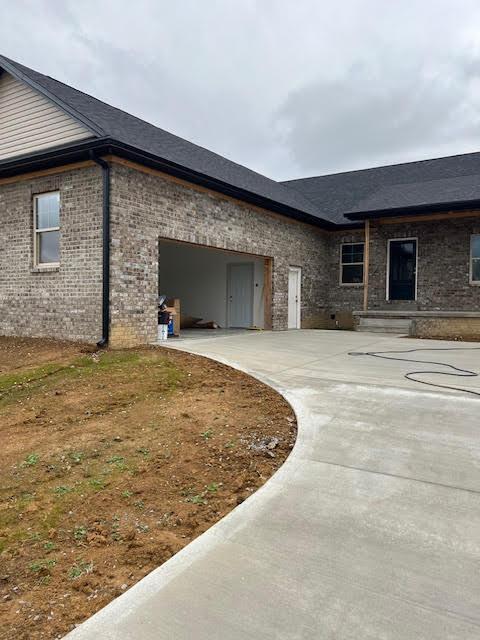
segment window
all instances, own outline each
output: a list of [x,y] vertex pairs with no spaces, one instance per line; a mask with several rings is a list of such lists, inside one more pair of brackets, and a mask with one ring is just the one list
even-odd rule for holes
[[52,192],[34,196],[34,253],[36,265],[55,265],[59,263],[59,245],[60,235],[59,224],[60,202],[59,192]]
[[364,277],[364,243],[350,243],[341,245],[341,263],[340,284],[362,284]]
[[480,284],[480,234],[476,235],[471,235],[471,259],[470,276],[470,280],[472,284]]

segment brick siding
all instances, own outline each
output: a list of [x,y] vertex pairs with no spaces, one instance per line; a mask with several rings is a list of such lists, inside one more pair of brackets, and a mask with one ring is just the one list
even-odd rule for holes
[[329,242],[329,261],[328,265],[329,275],[328,299],[329,305],[328,327],[333,328],[349,329],[353,327],[353,322],[352,311],[358,310],[363,308],[363,285],[345,285],[340,283],[340,273],[341,245],[345,243],[364,242],[364,233],[363,229],[354,229],[350,230],[338,231],[330,233]]
[[[93,167],[70,171],[56,175],[0,185],[0,334],[7,335],[49,337],[77,340],[98,341],[101,336],[101,273],[102,265],[101,242],[102,207],[102,183],[100,169]],[[39,193],[60,190],[61,211],[60,266],[56,269],[47,271],[35,269],[33,259],[33,196]]]
[[446,339],[467,339],[480,336],[480,318],[462,317],[456,318],[419,318],[414,320],[412,324],[412,334],[419,337],[438,337]]
[[[369,293],[368,300],[369,309],[409,309],[423,311],[480,311],[480,286],[469,284],[470,252],[470,238],[473,233],[480,233],[480,217],[454,219],[447,221],[433,221],[396,224],[372,224],[371,228]],[[417,300],[412,302],[386,302],[387,246],[389,238],[418,238],[417,291]]]
[[[111,177],[111,338],[114,345],[126,345],[154,341],[157,333],[156,307],[158,280],[158,239],[165,238],[272,258],[272,323],[274,329],[287,329],[288,265],[302,267],[302,327],[352,327],[352,311],[363,309],[363,286],[341,286],[340,281],[340,247],[343,242],[363,241],[363,229],[327,232],[206,191],[197,189],[165,177],[113,163]],[[102,178],[100,167],[86,167],[51,175],[0,185],[0,211],[2,215],[0,230],[0,335],[46,336],[95,342],[101,337],[102,296]],[[369,306],[370,310],[480,311],[480,287],[469,284],[470,235],[480,232],[480,217],[455,220],[396,224],[371,223]],[[35,269],[33,262],[33,195],[54,190],[60,190],[61,211],[60,267],[47,271]],[[387,244],[389,238],[418,237],[418,299],[414,303],[386,302]],[[432,332],[448,325],[422,324],[422,331]]]
[[158,241],[160,237],[273,258],[273,282],[272,321],[274,329],[287,329],[288,265],[300,266],[302,270],[302,290],[301,305],[302,327],[315,327],[324,326],[327,303],[327,289],[328,275],[325,267],[328,253],[327,234],[316,227],[298,223],[210,193],[197,190],[158,175],[153,175],[114,163],[112,171],[111,234],[112,244],[111,271],[111,340],[113,345],[155,341],[157,333],[156,305],[158,282]]
[[[480,311],[480,286],[470,284],[470,239],[472,234],[480,233],[480,217],[447,220],[390,224],[370,223],[370,254],[368,300],[368,310],[457,311]],[[387,255],[388,239],[416,237],[418,242],[417,287],[417,301],[386,301]],[[349,315],[353,311],[363,310],[363,286],[343,286],[339,285],[340,269],[340,247],[343,242],[355,242],[364,240],[364,231],[359,229],[349,231],[332,233],[330,241],[330,270],[329,303],[331,312],[342,318],[345,325],[352,324]]]

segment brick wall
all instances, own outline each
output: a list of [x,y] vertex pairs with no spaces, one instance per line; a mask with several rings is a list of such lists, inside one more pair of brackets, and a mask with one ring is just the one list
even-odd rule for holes
[[456,318],[418,318],[413,321],[412,330],[412,335],[419,337],[428,337],[448,339],[465,339],[476,338],[480,337],[480,318],[464,317],[458,317]]
[[162,237],[214,247],[265,256],[273,258],[273,295],[272,312],[274,329],[286,329],[287,323],[288,265],[300,266],[302,270],[302,327],[324,326],[325,313],[327,306],[327,234],[312,226],[298,223],[206,192],[193,189],[159,175],[151,175],[123,165],[113,164],[112,175],[111,231],[112,245],[111,270],[111,341],[115,346],[156,340],[157,328],[156,307],[158,280],[158,238]]
[[[369,297],[369,309],[409,309],[423,311],[480,311],[480,287],[469,283],[470,238],[472,233],[480,233],[480,217],[442,221],[418,222],[396,224],[371,224]],[[418,237],[417,290],[417,302],[386,302],[387,247],[388,239]]]
[[363,285],[345,285],[340,283],[340,273],[341,245],[345,243],[364,242],[364,229],[354,229],[331,232],[329,236],[329,258],[328,262],[329,278],[328,298],[329,306],[328,327],[333,328],[349,329],[353,327],[353,322],[352,311],[362,309],[364,290]]
[[[480,286],[470,285],[469,280],[470,238],[472,233],[480,233],[480,217],[472,217],[446,221],[415,222],[396,224],[380,224],[372,221],[370,232],[370,254],[368,304],[368,310],[471,311],[480,311]],[[417,291],[417,301],[386,301],[387,259],[388,239],[414,237],[418,238]],[[340,247],[342,242],[352,242],[363,241],[364,235],[363,229],[331,233],[330,239],[330,270],[329,301],[330,311],[336,315],[344,325],[351,326],[351,311],[360,311],[363,307],[363,286],[339,286]]]
[[[156,305],[158,281],[158,241],[161,237],[269,257],[273,263],[272,316],[273,329],[285,329],[287,324],[288,266],[302,267],[302,327],[352,327],[351,312],[362,308],[363,286],[341,286],[339,282],[340,246],[342,242],[357,242],[363,239],[363,229],[329,233],[172,180],[114,163],[112,170],[111,221],[111,333],[113,345],[154,341],[156,334]],[[53,175],[0,185],[0,335],[41,336],[96,341],[101,337],[102,293],[102,180],[100,167],[87,167]],[[381,225],[371,224],[369,309],[390,309],[480,311],[480,287],[469,285],[470,234],[480,232],[480,217],[454,220]],[[33,264],[33,197],[36,193],[60,190],[61,208],[60,267],[49,271],[37,270]],[[418,301],[411,303],[389,303],[385,300],[387,248],[387,239],[401,237],[418,237]]]
[[[51,176],[0,185],[0,335],[45,336],[78,340],[97,341],[101,336],[101,271],[102,267],[101,242],[102,207],[102,183],[100,169],[96,167],[87,167]],[[60,266],[56,269],[47,271],[35,269],[33,261],[33,196],[38,193],[60,190],[61,211]]]

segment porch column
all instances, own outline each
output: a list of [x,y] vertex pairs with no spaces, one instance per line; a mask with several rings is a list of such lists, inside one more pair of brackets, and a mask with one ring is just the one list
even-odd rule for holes
[[370,222],[367,218],[365,221],[365,238],[364,261],[364,289],[363,310],[366,311],[368,310],[368,297],[369,275],[369,255],[370,233]]

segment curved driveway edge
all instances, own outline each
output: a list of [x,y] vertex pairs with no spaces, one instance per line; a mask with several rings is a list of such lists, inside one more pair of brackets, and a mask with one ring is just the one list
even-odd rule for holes
[[[369,639],[436,640],[468,640],[480,637],[480,399],[466,394],[425,388],[403,378],[410,364],[349,357],[347,351],[449,346],[441,342],[398,339],[373,334],[312,331],[249,333],[220,338],[178,341],[174,347],[213,358],[247,372],[279,390],[294,407],[298,421],[298,441],[286,462],[266,484],[230,514],[67,636],[69,640],[223,640],[272,639],[359,640]],[[478,351],[443,353],[441,360],[478,370]],[[474,389],[480,378],[464,381]]]

